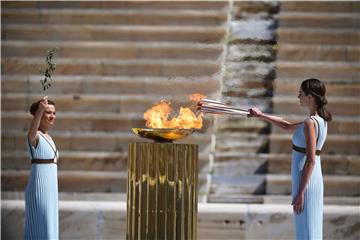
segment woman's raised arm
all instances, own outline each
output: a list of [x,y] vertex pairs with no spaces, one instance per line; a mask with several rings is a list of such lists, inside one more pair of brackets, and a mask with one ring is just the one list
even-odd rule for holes
[[42,116],[45,110],[48,103],[47,96],[46,96],[40,100],[38,108],[35,113],[30,125],[30,127],[28,133],[28,139],[33,146],[36,146],[37,144],[37,132],[39,128]]

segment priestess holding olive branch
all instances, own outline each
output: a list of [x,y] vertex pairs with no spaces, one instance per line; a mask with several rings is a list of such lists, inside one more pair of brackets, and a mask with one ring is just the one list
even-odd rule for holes
[[25,222],[24,239],[58,239],[58,190],[57,167],[58,152],[54,142],[48,133],[49,128],[54,125],[56,117],[55,114],[55,104],[45,96],[39,101],[32,104],[30,108],[30,112],[33,116],[27,138],[28,152],[31,159],[31,170],[30,175],[25,192]]
[[327,103],[325,95],[326,89],[324,83],[317,79],[308,79],[303,81],[300,88],[298,97],[300,101],[300,105],[309,109],[309,117],[302,122],[296,123],[292,123],[280,117],[263,113],[258,108],[253,108],[249,109],[249,117],[257,117],[273,124],[283,129],[292,131],[294,132],[292,140],[293,145],[291,171],[292,181],[292,203],[294,214],[296,239],[322,239],[323,233],[323,181],[320,157],[321,150],[325,142],[327,135],[327,122],[331,121],[332,117],[325,107]]
[[[57,162],[59,155],[55,143],[49,134],[49,129],[55,124],[56,115],[55,104],[45,96],[33,103],[30,108],[30,112],[33,117],[30,125],[26,139],[29,157],[31,158],[31,171],[25,191],[25,216],[24,239],[59,239],[59,219],[58,196],[58,181]],[[54,50],[49,50],[46,60],[48,67],[44,73],[45,79],[41,81],[44,91],[50,87],[51,73],[55,68],[55,63],[51,62],[54,54]]]

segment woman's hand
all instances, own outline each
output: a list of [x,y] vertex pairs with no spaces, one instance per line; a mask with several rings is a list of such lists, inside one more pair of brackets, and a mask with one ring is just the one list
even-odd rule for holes
[[37,112],[39,111],[39,112],[43,113],[46,109],[48,106],[48,97],[46,96],[42,98],[39,102],[39,106]]
[[301,214],[303,210],[304,206],[304,194],[302,193],[298,193],[295,198],[294,198],[292,202],[293,210],[296,214]]
[[253,107],[248,110],[249,112],[248,118],[249,117],[261,117],[263,113],[257,108]]

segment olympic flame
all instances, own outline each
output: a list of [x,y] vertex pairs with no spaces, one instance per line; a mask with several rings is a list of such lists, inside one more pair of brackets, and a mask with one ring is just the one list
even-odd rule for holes
[[[171,119],[169,117],[172,111],[171,104],[168,100],[162,100],[156,104],[146,111],[145,111],[143,115],[146,122],[146,126],[150,128],[165,128],[188,129],[201,129],[203,122],[203,113],[196,114],[188,107],[180,107],[178,116]],[[197,103],[199,101],[203,98],[207,97],[200,94],[196,93],[190,96],[190,100]]]

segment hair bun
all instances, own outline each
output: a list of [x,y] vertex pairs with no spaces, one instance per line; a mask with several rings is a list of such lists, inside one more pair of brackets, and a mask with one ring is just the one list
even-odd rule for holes
[[327,97],[322,97],[321,100],[324,105],[326,105],[328,102],[326,98]]

